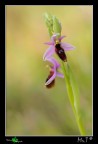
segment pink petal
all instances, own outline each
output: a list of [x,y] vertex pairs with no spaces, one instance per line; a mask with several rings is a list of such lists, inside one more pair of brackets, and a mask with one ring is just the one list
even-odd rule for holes
[[56,44],[55,43],[56,37],[57,35],[56,34],[52,36],[51,39],[52,43]]
[[54,71],[54,73],[52,77],[44,84],[47,85],[48,85],[55,79],[56,75],[56,71]]
[[57,33],[55,34],[51,37],[51,41],[54,45],[55,44],[56,38],[56,37],[61,34]]
[[46,42],[43,44],[52,45],[55,43],[51,42]]
[[55,33],[57,34],[54,34],[51,38],[52,43],[55,44],[56,37],[60,34],[59,33]]
[[57,76],[63,78],[64,78],[64,75],[61,73],[57,72],[56,75]]
[[65,37],[67,36],[62,36],[59,38],[59,42],[60,41]]
[[68,43],[62,43],[61,41],[61,47],[66,51],[73,50],[75,47]]
[[55,58],[52,57],[44,59],[50,62],[55,66],[52,66],[56,69],[60,67],[60,65],[56,60]]
[[46,51],[43,56],[43,60],[44,60],[49,57],[52,56],[55,51],[55,48],[52,46],[50,46]]

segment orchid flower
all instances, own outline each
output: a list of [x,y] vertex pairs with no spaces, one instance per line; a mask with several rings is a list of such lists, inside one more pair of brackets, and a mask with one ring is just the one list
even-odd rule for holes
[[47,88],[51,88],[53,85],[54,87],[56,75],[58,77],[64,78],[64,75],[62,73],[58,72],[59,67],[60,69],[60,65],[52,56],[51,58],[47,58],[44,60],[46,60],[53,64],[53,66],[50,66],[50,73],[47,78],[45,84]]
[[51,46],[46,50],[46,52],[44,53],[43,60],[45,60],[47,58],[51,57],[55,52],[58,56],[59,56],[61,60],[66,61],[67,61],[67,57],[66,56],[65,51],[73,50],[75,47],[68,43],[64,43],[60,41],[66,36],[62,36],[58,38],[58,35],[60,34],[54,34],[51,38],[51,42],[48,42],[44,43]]

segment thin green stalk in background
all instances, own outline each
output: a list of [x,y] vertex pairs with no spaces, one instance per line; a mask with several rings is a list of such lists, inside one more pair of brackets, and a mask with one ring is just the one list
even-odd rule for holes
[[77,88],[76,83],[74,79],[73,75],[69,66],[68,63],[66,63],[62,62],[62,68],[64,75],[66,86],[67,90],[70,103],[71,103],[72,109],[74,113],[78,127],[81,135],[84,136],[86,135],[86,133],[82,123],[79,111],[79,98],[78,100],[79,95],[77,98],[78,91],[77,93]]

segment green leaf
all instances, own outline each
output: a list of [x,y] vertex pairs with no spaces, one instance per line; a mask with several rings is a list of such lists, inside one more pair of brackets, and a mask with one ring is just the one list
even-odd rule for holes
[[82,123],[82,120],[80,114],[81,114],[80,111],[79,95],[78,85],[77,84],[74,77],[71,69],[67,63],[62,62],[62,71],[63,69],[65,79],[66,85],[67,90],[69,99],[72,107],[72,109],[74,113],[78,127],[81,134],[82,135],[86,135],[86,132],[84,127]]
[[74,100],[74,106],[76,111],[79,117],[80,106],[79,95],[79,91],[78,86],[76,82],[75,78],[69,65],[67,65],[68,72],[70,79],[70,81],[72,88]]
[[72,88],[70,81],[70,78],[68,68],[66,63],[62,62],[62,67],[64,74],[66,85],[67,90],[69,98],[70,101],[74,112],[75,114],[74,103],[74,98]]
[[64,67],[64,71],[66,80],[66,84],[68,92],[69,97],[72,105],[75,111],[78,115],[79,116],[80,107],[79,96],[79,91],[78,86],[75,79],[71,69],[69,65],[68,64],[67,62]]

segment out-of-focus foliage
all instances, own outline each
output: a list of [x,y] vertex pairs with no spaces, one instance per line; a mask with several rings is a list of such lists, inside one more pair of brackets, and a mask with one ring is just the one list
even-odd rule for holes
[[[64,79],[56,78],[56,82],[55,86],[51,89],[46,89],[44,83],[48,75],[49,71],[46,67],[47,63],[42,60],[43,55],[47,48],[48,47],[42,43],[46,42],[50,40],[43,16],[44,12],[48,12],[56,16],[60,21],[62,25],[62,35],[66,35],[66,38],[62,41],[70,43],[76,47],[76,50],[66,52],[68,59],[70,65],[75,77],[79,87],[80,95],[80,99],[81,111],[84,125],[86,129],[87,135],[92,135],[92,98],[92,48],[92,18],[93,6],[6,6],[6,135],[79,135],[78,129],[69,101],[65,85]],[[59,60],[55,54],[55,57]]]

